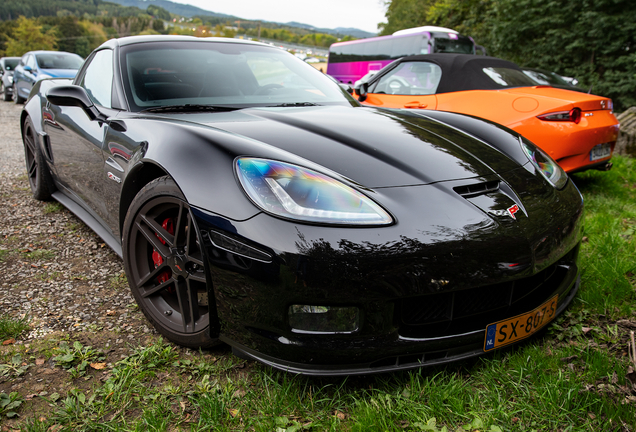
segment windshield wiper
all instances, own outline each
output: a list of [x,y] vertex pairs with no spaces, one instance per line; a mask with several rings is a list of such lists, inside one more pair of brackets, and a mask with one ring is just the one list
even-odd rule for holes
[[195,112],[214,111],[221,112],[237,110],[242,109],[240,108],[227,106],[215,105],[207,105],[187,104],[182,105],[160,106],[145,109],[140,112]]
[[285,103],[274,105],[269,105],[266,107],[296,107],[315,106],[320,106],[320,104],[318,104],[310,102],[296,102],[294,103]]

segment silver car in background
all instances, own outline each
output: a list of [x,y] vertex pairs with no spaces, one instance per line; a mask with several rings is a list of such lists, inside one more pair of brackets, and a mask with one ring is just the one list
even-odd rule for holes
[[15,67],[20,63],[20,57],[2,57],[0,60],[0,92],[2,95],[4,101],[11,101],[13,92],[13,76]]

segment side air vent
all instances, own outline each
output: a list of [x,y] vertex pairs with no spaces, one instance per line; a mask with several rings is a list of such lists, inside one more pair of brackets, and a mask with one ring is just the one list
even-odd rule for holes
[[458,186],[453,188],[453,190],[463,197],[466,198],[470,198],[481,195],[497,191],[499,188],[499,181],[493,181],[485,182],[462,186]]

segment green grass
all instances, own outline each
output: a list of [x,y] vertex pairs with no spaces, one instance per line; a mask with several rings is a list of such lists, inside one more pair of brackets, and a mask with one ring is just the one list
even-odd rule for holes
[[636,274],[636,159],[615,157],[614,161],[615,167],[611,171],[602,173],[594,171],[582,173],[575,176],[574,180],[584,196],[586,207],[586,221],[585,234],[587,239],[582,248],[582,288],[578,299],[590,310],[600,314],[607,314],[614,317],[621,315],[629,315],[632,310],[636,310],[634,279],[629,276]]
[[12,338],[17,339],[21,334],[29,329],[28,320],[27,318],[18,319],[2,316],[0,316],[0,344],[4,341]]
[[[28,401],[15,409],[23,416],[23,431],[48,431],[54,425],[61,431],[161,431],[176,430],[199,431],[401,431],[612,431],[633,430],[636,426],[636,406],[627,374],[630,363],[626,354],[629,331],[615,323],[621,319],[636,320],[636,161],[616,156],[614,169],[609,172],[586,172],[573,177],[586,200],[585,240],[581,250],[582,283],[577,297],[570,308],[540,336],[527,343],[470,361],[412,371],[363,377],[317,379],[287,374],[219,352],[185,354],[180,350],[157,340],[114,365],[103,382],[93,379],[91,387],[72,386],[67,394],[55,396],[45,420],[29,415]],[[99,351],[69,343],[63,351],[70,374],[81,369],[82,362],[99,359]]]
[[54,213],[60,211],[64,208],[60,203],[56,202],[46,203],[43,210],[45,214],[49,214]]
[[120,275],[113,276],[109,278],[109,283],[111,288],[115,290],[120,290],[129,288],[128,287],[128,282],[125,273],[121,273]]
[[48,261],[55,258],[55,253],[52,251],[44,249],[36,249],[29,252],[25,252],[24,255],[27,258],[35,261],[44,260]]

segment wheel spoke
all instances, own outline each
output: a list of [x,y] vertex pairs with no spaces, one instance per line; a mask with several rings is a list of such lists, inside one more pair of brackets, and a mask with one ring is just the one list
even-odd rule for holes
[[195,329],[195,325],[197,321],[198,321],[200,317],[198,303],[198,298],[196,286],[192,285],[189,279],[186,279],[186,283],[188,288],[188,292],[190,299],[190,315],[192,319],[191,327],[193,332]]
[[177,293],[183,324],[183,331],[187,333],[189,329],[194,332],[195,323],[199,316],[198,309],[198,300],[196,296],[196,291],[193,292],[189,283],[187,280],[182,280],[177,283]]
[[25,132],[25,136],[24,140],[32,154],[35,155],[35,142],[32,137],[31,135],[32,131],[29,127]]
[[186,253],[188,260],[202,267],[204,264],[202,258],[202,251],[200,245],[198,244],[197,237],[196,229],[190,212],[188,212],[188,231],[186,247]]
[[204,266],[204,264],[203,260],[198,257],[192,256],[193,255],[188,255],[187,257],[189,261],[190,261],[202,267]]
[[[175,237],[167,232],[165,229],[154,220],[146,215],[141,214],[140,217],[146,225],[148,225],[153,232],[155,233],[163,240],[167,243],[168,247],[174,247],[175,243],[174,241]],[[157,247],[154,248],[159,250]]]
[[191,249],[191,248],[192,226],[192,221],[190,212],[187,212],[186,231],[186,253],[189,257]]
[[37,172],[37,163],[34,157],[33,160],[31,162],[28,170],[28,174],[30,178],[34,178],[36,176]]
[[189,275],[188,278],[189,280],[197,282],[206,283],[206,281],[205,274],[202,272],[197,272]]
[[158,276],[159,273],[164,270],[168,269],[169,267],[165,261],[164,262],[164,263],[160,265],[156,268],[154,268],[145,276],[141,279],[137,285],[140,287],[142,287],[148,283],[151,280]]
[[169,248],[165,245],[161,243],[155,234],[148,226],[144,225],[137,220],[136,225],[138,229],[155,250],[156,250],[162,255],[164,259],[170,254]]
[[172,278],[164,282],[141,293],[142,298],[146,298],[168,287],[176,282],[172,279]]
[[182,222],[183,217],[184,209],[183,203],[179,203],[179,208],[174,233],[174,244],[173,246],[177,247],[179,246],[179,242],[181,238]]

